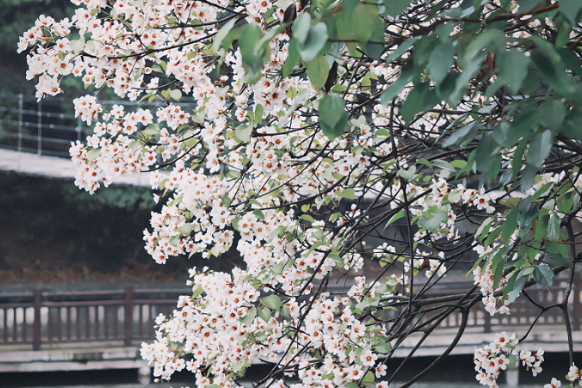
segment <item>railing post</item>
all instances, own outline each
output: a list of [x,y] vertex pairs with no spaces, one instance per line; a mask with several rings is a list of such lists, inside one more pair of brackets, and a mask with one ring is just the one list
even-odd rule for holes
[[581,310],[580,299],[580,285],[581,283],[580,278],[581,274],[579,272],[574,274],[574,282],[573,289],[574,293],[573,298],[573,326],[574,330],[580,330],[580,314]]
[[41,293],[39,289],[35,289],[34,292],[34,303],[33,301],[34,309],[33,336],[33,350],[40,350],[41,346]]
[[42,100],[38,101],[38,110],[37,114],[38,116],[37,135],[37,139],[38,143],[37,148],[38,146],[37,154],[40,156],[42,153]]
[[124,321],[125,335],[125,340],[124,342],[125,346],[131,346],[132,340],[132,330],[133,324],[132,320],[133,316],[133,295],[132,288],[128,285],[125,289],[125,309],[124,307],[125,313]]
[[23,94],[19,94],[19,101],[18,122],[18,133],[17,148],[18,152],[20,152],[22,148],[22,134],[23,114]]
[[491,333],[491,315],[484,309],[483,308],[484,314],[484,333]]
[[82,128],[82,120],[80,115],[78,118],[76,130],[77,132],[77,140],[79,141],[81,140]]

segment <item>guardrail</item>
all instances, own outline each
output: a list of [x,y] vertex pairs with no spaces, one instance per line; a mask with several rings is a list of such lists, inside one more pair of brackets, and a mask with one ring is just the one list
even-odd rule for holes
[[[69,150],[71,142],[82,140],[91,132],[91,128],[84,125],[80,117],[75,117],[73,104],[72,100],[58,97],[50,97],[37,102],[34,96],[0,93],[0,148],[10,149],[21,152],[36,153],[36,154],[69,158]],[[132,108],[154,107],[160,104],[126,101],[101,100],[100,103],[104,105],[111,105],[116,104],[128,107],[127,112]],[[175,105],[186,106],[191,105],[194,100],[190,98],[183,98],[181,103],[174,103]]]
[[[192,289],[135,289],[127,286],[124,290],[100,291],[48,292],[37,289],[32,292],[0,295],[0,345],[30,344],[34,350],[39,350],[43,344],[50,344],[101,341],[119,341],[128,347],[135,340],[154,340],[154,319],[160,314],[169,315],[176,307],[178,296],[190,294]],[[519,298],[510,307],[512,314],[508,316],[502,315],[491,316],[484,309],[482,303],[477,303],[471,310],[467,324],[468,328],[477,328],[485,333],[493,332],[495,327],[514,326],[527,327],[536,321],[540,325],[558,326],[563,330],[564,318],[560,309],[552,308],[539,317],[540,310],[526,298]],[[551,291],[539,288],[531,288],[527,290],[529,298],[541,306],[553,305],[561,302],[566,288],[566,279],[557,279]],[[581,313],[580,292],[580,277],[578,274],[570,298],[570,318],[574,330],[580,330]],[[458,327],[461,319],[459,314],[451,314],[438,326],[443,329]],[[394,318],[401,312],[397,310],[384,310],[382,317],[387,320]],[[426,297],[445,295],[441,289],[428,292]],[[423,320],[430,319],[440,311],[430,311],[424,313]],[[453,293],[462,293],[469,290],[457,289]]]
[[128,347],[135,340],[152,340],[154,336],[154,320],[160,313],[168,315],[176,308],[178,296],[191,293],[191,289],[135,289],[127,287],[123,290],[104,291],[46,292],[37,289],[30,293],[3,294],[0,298],[0,345],[31,344],[34,350],[40,350],[43,344],[101,341],[122,341]]

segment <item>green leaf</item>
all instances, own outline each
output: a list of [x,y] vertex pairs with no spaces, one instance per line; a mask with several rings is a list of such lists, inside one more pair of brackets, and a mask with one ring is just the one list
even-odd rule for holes
[[266,219],[265,218],[264,214],[263,213],[260,209],[255,209],[254,211],[253,209],[253,214],[258,218],[262,220]]
[[[232,29],[237,21],[237,19],[235,18],[229,21],[223,26],[221,28],[216,35],[214,39],[213,46],[214,54],[217,54],[218,50],[219,50],[223,40]],[[226,50],[230,47],[225,47]]]
[[498,287],[503,274],[503,269],[506,262],[506,260],[505,255],[500,252],[499,252],[493,257],[492,262],[492,271],[494,274],[493,289],[497,289]]
[[562,124],[564,120],[566,115],[567,109],[566,105],[558,100],[552,99],[548,99],[542,103],[539,107],[540,113],[540,123],[546,128],[552,131],[557,131]]
[[341,135],[348,129],[348,121],[349,115],[345,110],[345,101],[340,95],[334,94],[327,94],[319,101],[319,115],[320,125],[325,135],[331,140],[332,140]]
[[407,68],[405,65],[401,71],[399,78],[388,87],[382,94],[380,99],[382,104],[386,105],[390,104],[393,99],[397,97],[400,93],[412,79],[414,73],[410,64]]
[[382,354],[390,354],[391,352],[391,344],[386,342],[378,341],[374,346],[375,351]]
[[448,218],[448,207],[439,207],[434,213],[430,214],[423,214],[423,216],[418,219],[418,225],[421,227],[434,233],[438,232],[442,222],[447,222]]
[[312,223],[313,221],[314,223],[314,218],[311,216],[307,214],[302,214],[299,218],[307,221]]
[[559,9],[562,14],[567,18],[572,25],[576,25],[580,19],[578,16],[582,7],[582,1],[578,0],[559,0]]
[[350,14],[349,12],[350,32],[354,38],[362,43],[366,42],[371,38],[373,30],[373,25],[372,20],[375,15],[370,12],[370,7],[360,2]]
[[328,257],[332,259],[338,263],[339,267],[341,267],[343,268],[345,264],[343,260],[339,255],[335,254],[331,253],[333,254],[329,254]]
[[388,64],[401,56],[409,50],[418,39],[419,38],[408,38],[399,45],[388,57],[386,61],[387,65]]
[[397,172],[397,176],[399,176],[408,181],[412,180],[414,177],[416,173],[416,166],[412,166],[407,170],[402,168]]
[[256,316],[257,310],[255,307],[251,307],[247,312],[245,316],[244,317],[240,319],[240,322],[248,326],[251,326]]
[[528,165],[531,165],[537,168],[541,167],[548,156],[551,150],[553,144],[552,137],[552,133],[550,130],[546,130],[543,132],[538,134],[533,138],[531,142],[528,150],[527,159]]
[[530,62],[530,58],[525,56],[525,55],[522,51],[512,50],[507,51],[503,50],[498,56],[496,66],[498,70],[498,76],[502,81],[506,85],[515,93],[518,92],[527,74],[527,69]]
[[389,15],[393,17],[396,17],[403,13],[409,6],[413,0],[384,0],[385,12]]
[[307,71],[308,76],[312,84],[315,89],[320,89],[325,85],[329,72],[329,65],[327,60],[322,56],[318,56],[312,61],[308,64]]
[[269,321],[271,317],[271,312],[269,309],[265,308],[261,308],[258,312],[259,317],[265,321],[265,322],[269,322]]
[[193,225],[191,224],[185,224],[179,227],[178,226],[178,230],[182,235],[189,236],[193,228]]
[[298,17],[294,22],[292,27],[293,37],[298,43],[303,44],[307,38],[308,32],[310,28],[311,24],[311,17],[309,13],[305,12]]
[[182,92],[178,89],[174,89],[170,90],[169,94],[171,98],[177,101],[181,101],[180,100],[182,96]]
[[543,288],[550,289],[553,283],[554,279],[554,273],[548,265],[543,264],[535,267],[533,273],[534,280]]
[[250,125],[241,125],[236,128],[235,133],[236,137],[240,140],[244,142],[248,141],[250,138],[252,133],[253,127]]
[[523,269],[518,276],[512,289],[505,295],[509,296],[508,300],[507,298],[507,303],[512,303],[519,295],[523,289],[527,281],[528,277],[529,276],[524,276],[522,275],[523,271]]
[[567,258],[559,254],[546,254],[543,259],[542,261],[552,266],[556,267],[560,267],[573,268],[573,265],[571,261]]
[[551,254],[560,254],[562,257],[567,258],[569,257],[568,253],[568,249],[566,245],[562,243],[548,241],[547,240],[543,242],[547,252]]
[[436,49],[432,51],[429,61],[428,66],[431,76],[438,86],[443,80],[444,80],[454,62],[454,58],[455,50],[452,41],[444,44],[439,45]]
[[203,287],[200,285],[198,285],[196,289],[193,291],[192,298],[195,298],[203,293],[204,291]]
[[455,145],[459,147],[463,147],[468,141],[473,140],[478,130],[481,123],[480,121],[476,121],[462,127],[462,128],[455,130],[447,140],[443,143],[443,147],[448,147],[452,145]]
[[314,60],[324,46],[328,38],[327,27],[325,23],[321,22],[315,25],[310,27],[305,39],[298,47],[301,57],[304,61],[309,63]]
[[375,377],[373,372],[372,371],[368,371],[362,380],[361,384],[364,386],[370,386],[374,383]]
[[288,55],[282,70],[284,77],[288,77],[291,73],[296,65],[300,62],[300,53],[298,47],[298,42],[295,37],[290,40],[288,51],[289,49]]
[[404,120],[407,122],[411,121],[416,113],[425,112],[440,102],[440,100],[437,95],[435,89],[431,87],[428,82],[425,82],[417,85],[412,89],[404,102],[400,111]]
[[555,47],[547,42],[540,38],[541,39],[534,39],[535,42],[541,44],[541,48],[537,49],[531,51],[531,57],[532,61],[539,71],[541,76],[547,81],[551,88],[555,88],[560,94],[565,95],[571,94],[574,89],[571,80],[571,76],[566,73],[559,54],[555,51]]
[[263,305],[273,310],[278,311],[279,311],[282,305],[282,303],[279,297],[279,296],[272,294],[262,299],[261,302]]
[[[383,19],[377,15],[373,15],[371,20],[367,23],[371,24],[372,34],[369,40],[371,42],[384,42],[385,38],[384,23]],[[373,59],[380,61],[383,53],[384,53],[384,47],[382,44],[372,43],[364,43],[360,45],[363,52],[368,56]]]
[[463,52],[463,58],[462,56],[461,66],[465,67],[469,64],[481,58],[481,54],[482,50],[488,46],[493,43],[497,46],[501,46],[505,47],[505,33],[498,29],[489,29],[481,33],[474,39],[469,44]]
[[516,229],[517,227],[517,219],[518,213],[517,209],[512,209],[506,217],[506,220],[503,225],[503,230],[501,234],[501,238],[505,244],[510,240],[509,239]]
[[90,163],[99,157],[101,153],[101,149],[97,148],[96,148],[89,150],[87,153],[87,158]]
[[468,83],[481,68],[481,64],[486,54],[482,54],[471,61],[463,67],[463,71],[461,73],[457,78],[455,82],[455,86],[453,92],[447,97],[447,102],[452,105],[456,105],[467,90]]
[[80,53],[83,51],[85,44],[85,40],[83,36],[81,36],[80,39],[76,40],[71,40],[69,43],[71,50],[75,53]]
[[262,124],[262,119],[264,111],[263,107],[261,104],[257,104],[256,109],[255,107],[254,117],[255,123],[260,124]]
[[249,24],[244,27],[238,40],[239,45],[242,57],[243,66],[246,72],[245,81],[251,84],[256,83],[261,77],[261,71],[264,63],[270,56],[270,51],[268,43],[260,45],[256,44],[265,36],[259,26],[255,24]]
[[355,197],[355,190],[352,188],[346,188],[343,190],[338,195],[340,196],[349,199],[353,200]]

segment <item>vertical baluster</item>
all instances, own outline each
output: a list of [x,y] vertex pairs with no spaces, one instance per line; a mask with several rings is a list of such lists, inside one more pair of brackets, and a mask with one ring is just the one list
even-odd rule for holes
[[77,127],[75,128],[77,132],[77,140],[79,141],[81,140],[82,132],[82,120],[80,115],[78,118]]
[[62,322],[61,315],[62,311],[61,307],[56,307],[57,317],[57,325],[56,323],[57,329],[56,327],[57,331],[56,336],[59,342],[60,341],[62,340]]
[[141,337],[143,337],[143,308],[146,306],[142,305],[138,305],[139,313],[139,326],[138,335]]
[[67,326],[67,341],[71,341],[71,306],[67,306],[67,310],[66,314],[67,314],[66,318]]
[[47,307],[48,311],[48,342],[51,343],[52,341],[52,331],[53,333],[52,324],[53,326],[52,319],[52,314],[53,308],[49,307]]
[[3,342],[5,342],[5,344],[8,340],[8,322],[7,317],[8,313],[8,309],[4,308],[6,309],[3,309]]
[[26,320],[27,312],[27,307],[23,307],[23,315],[22,334],[22,341],[26,343],[27,341],[27,318]]
[[109,317],[108,310],[109,312],[109,307],[108,305],[104,305],[104,334],[105,338],[109,338]]
[[133,311],[133,295],[132,288],[128,286],[125,289],[125,314],[124,318],[125,338],[124,340],[125,346],[130,346],[132,341]]
[[75,315],[76,319],[76,339],[79,340],[81,339],[81,312],[82,308],[81,306],[77,306],[75,309],[76,313]]
[[154,326],[155,322],[156,312],[155,305],[151,304],[150,306],[149,304],[150,314],[149,313],[150,321],[150,325],[148,325],[148,330],[152,336],[155,335],[155,330],[153,326]]
[[90,306],[86,306],[85,311],[86,311],[85,324],[86,335],[86,339],[90,339],[90,310],[89,312]]
[[23,94],[19,94],[19,100],[18,121],[18,132],[17,149],[19,153],[22,149],[22,140],[23,112]]
[[17,342],[18,341],[17,326],[18,328],[17,319],[17,308],[15,307],[11,310],[13,310],[13,342]]
[[37,130],[38,128],[37,137],[37,154],[40,156],[42,153],[42,100],[41,100],[39,101],[38,102],[38,109],[37,116],[38,114],[38,119]]
[[483,308],[484,320],[485,320],[484,327],[484,332],[487,333],[491,333],[491,317],[489,313]]
[[114,331],[113,336],[115,339],[119,338],[119,334],[118,336],[119,331],[118,328],[119,322],[118,318],[119,310],[120,309],[118,305],[115,305],[111,307],[114,309],[113,318],[113,329]]
[[41,294],[39,289],[35,289],[33,298],[34,298],[34,312],[33,335],[33,350],[40,350],[41,344]]

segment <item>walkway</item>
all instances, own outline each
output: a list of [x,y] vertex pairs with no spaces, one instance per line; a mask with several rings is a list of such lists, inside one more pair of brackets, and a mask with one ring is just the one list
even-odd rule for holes
[[[0,149],[0,170],[9,171],[30,175],[69,179],[74,179],[76,168],[72,161],[69,159],[47,156],[40,156],[36,154]],[[115,185],[149,186],[149,173],[143,173],[130,176],[117,177],[112,183]]]

